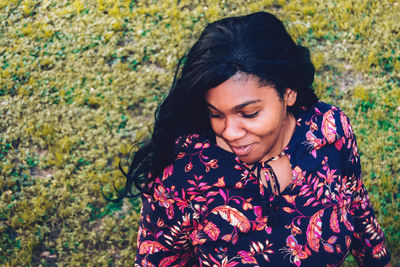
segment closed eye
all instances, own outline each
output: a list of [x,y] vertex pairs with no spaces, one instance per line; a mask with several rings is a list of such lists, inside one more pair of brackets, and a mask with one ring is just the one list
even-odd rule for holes
[[245,113],[242,113],[242,117],[247,118],[253,118],[257,116],[259,112],[257,110],[257,112],[249,114]]
[[209,117],[212,118],[222,118],[223,116],[224,115],[209,112]]

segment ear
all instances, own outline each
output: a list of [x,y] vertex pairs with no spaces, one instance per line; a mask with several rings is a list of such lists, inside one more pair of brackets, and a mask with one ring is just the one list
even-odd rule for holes
[[286,105],[289,106],[293,106],[295,104],[297,97],[297,92],[294,90],[290,88],[287,88],[285,94]]

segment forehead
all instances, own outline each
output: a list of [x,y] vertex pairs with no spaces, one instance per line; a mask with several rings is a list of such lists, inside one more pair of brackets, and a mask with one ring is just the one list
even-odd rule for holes
[[270,85],[262,85],[258,77],[250,74],[241,73],[237,73],[229,79],[223,83],[216,87],[212,88],[206,92],[205,99],[208,104],[219,109],[230,109],[243,103],[250,101],[256,101],[256,103],[265,103],[271,100],[274,100],[279,97],[274,87]]

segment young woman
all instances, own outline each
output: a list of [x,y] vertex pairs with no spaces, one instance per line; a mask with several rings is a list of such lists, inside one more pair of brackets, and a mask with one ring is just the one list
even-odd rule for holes
[[270,13],[260,12],[244,16],[226,18],[208,25],[182,62],[184,68],[175,77],[171,90],[157,111],[152,139],[135,153],[128,172],[125,195],[130,197],[133,183],[141,190],[143,203],[136,258],[137,266],[293,266],[339,266],[350,251],[361,266],[389,266],[390,254],[385,245],[384,235],[376,219],[360,176],[360,162],[354,134],[348,119],[339,108],[319,101],[311,88],[315,72],[307,49],[294,43],[281,22]]

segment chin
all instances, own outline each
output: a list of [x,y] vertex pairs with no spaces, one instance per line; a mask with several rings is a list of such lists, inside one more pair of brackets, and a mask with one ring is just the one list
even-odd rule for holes
[[259,160],[253,158],[247,157],[238,157],[241,161],[247,164],[252,164],[256,162],[257,161]]

